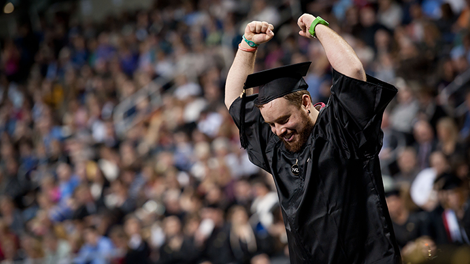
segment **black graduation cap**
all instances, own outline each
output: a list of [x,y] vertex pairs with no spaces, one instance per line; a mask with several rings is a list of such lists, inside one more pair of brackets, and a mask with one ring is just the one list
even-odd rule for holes
[[262,71],[248,75],[245,84],[245,89],[259,86],[259,93],[258,97],[255,101],[256,104],[264,104],[293,92],[302,90],[306,90],[308,86],[303,78],[307,73],[311,62],[305,62],[291,65],[289,65]]
[[435,181],[435,183],[438,184],[438,188],[441,190],[452,190],[461,187],[463,182],[459,177],[452,173],[442,173]]
[[241,120],[240,134],[241,144],[243,148],[247,148],[247,140],[244,131],[245,109],[245,99],[246,95],[245,91],[246,89],[259,86],[259,92],[258,96],[254,101],[255,104],[260,105],[265,104],[277,98],[279,98],[296,91],[305,90],[309,87],[303,78],[307,73],[311,62],[304,62],[302,63],[294,64],[262,71],[248,75],[244,86],[244,90],[242,96],[242,104],[240,116]]

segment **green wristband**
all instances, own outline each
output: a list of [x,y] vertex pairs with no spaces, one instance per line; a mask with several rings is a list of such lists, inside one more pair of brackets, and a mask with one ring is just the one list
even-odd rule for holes
[[259,46],[260,45],[253,42],[254,41],[247,40],[245,36],[243,34],[243,38],[244,40],[250,47],[255,48]]
[[309,32],[312,37],[316,38],[315,32],[315,28],[317,24],[322,24],[328,26],[329,24],[328,22],[323,19],[319,16],[317,16],[313,22],[311,24],[309,30]]

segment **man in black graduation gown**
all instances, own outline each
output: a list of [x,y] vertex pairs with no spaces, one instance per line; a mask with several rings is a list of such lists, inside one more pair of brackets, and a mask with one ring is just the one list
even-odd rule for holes
[[[380,167],[377,155],[382,145],[382,132],[380,128],[383,111],[397,91],[393,86],[366,75],[362,65],[352,48],[323,21],[308,14],[303,14],[298,21],[301,36],[309,38],[316,37],[322,44],[333,70],[333,84],[328,104],[320,109],[312,104],[304,79],[310,63],[302,63],[269,70],[253,74],[257,45],[269,41],[274,35],[273,26],[265,22],[252,22],[247,25],[245,34],[227,77],[225,103],[240,132],[242,146],[246,149],[252,162],[273,175],[276,184],[288,237],[291,264],[307,263],[401,263],[400,255],[384,196]],[[259,94],[252,95],[251,87],[260,86]]]

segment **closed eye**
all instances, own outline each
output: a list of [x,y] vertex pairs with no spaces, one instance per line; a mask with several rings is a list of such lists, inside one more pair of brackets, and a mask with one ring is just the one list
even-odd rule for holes
[[273,122],[267,122],[267,125],[268,123],[270,127],[274,127],[275,126],[274,124],[276,123],[281,125],[285,124],[289,121],[290,115],[288,116],[283,116],[277,119]]
[[288,122],[289,120],[289,118],[286,118],[278,122],[280,124],[284,124]]

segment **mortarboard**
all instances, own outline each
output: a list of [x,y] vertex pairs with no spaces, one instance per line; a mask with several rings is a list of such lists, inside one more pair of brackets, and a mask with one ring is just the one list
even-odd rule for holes
[[248,75],[244,85],[242,97],[242,106],[240,112],[241,123],[240,130],[240,139],[242,147],[246,149],[248,143],[246,137],[244,129],[245,111],[245,99],[246,95],[245,90],[251,88],[259,86],[259,93],[254,102],[257,105],[265,104],[275,99],[279,98],[296,91],[305,90],[309,87],[303,78],[307,73],[311,62],[304,62],[302,63],[294,64],[262,71]]
[[452,190],[461,187],[463,182],[462,181],[459,177],[452,173],[443,173],[433,182],[438,185],[438,189],[441,190]]

